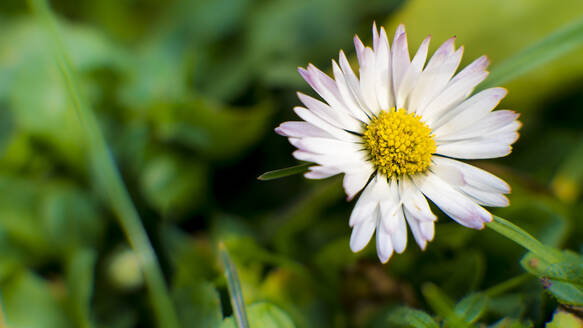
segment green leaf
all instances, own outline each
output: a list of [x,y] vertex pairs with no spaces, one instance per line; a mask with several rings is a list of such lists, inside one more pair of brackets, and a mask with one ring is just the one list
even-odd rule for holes
[[579,258],[575,261],[565,261],[549,265],[543,273],[542,275],[551,279],[558,280],[575,283],[579,285],[583,285],[583,258]]
[[551,263],[559,261],[560,256],[558,251],[541,243],[524,230],[510,222],[497,216],[494,216],[494,221],[487,223],[487,227],[492,229],[532,252],[538,257],[549,263]]
[[583,328],[583,321],[580,317],[573,313],[557,309],[554,314],[552,320],[546,324],[545,328]]
[[542,283],[547,285],[547,291],[561,303],[574,306],[583,306],[583,286],[574,284],[567,282],[550,279]]
[[97,257],[96,252],[90,249],[81,249],[76,251],[68,258],[66,270],[67,274],[67,284],[70,296],[69,302],[74,314],[75,319],[78,327],[87,328],[95,327],[91,319],[91,298],[93,293],[94,279],[94,270]]
[[0,289],[2,293],[3,304],[8,327],[13,328],[27,328],[32,327],[55,328],[66,328],[75,326],[68,318],[63,305],[64,301],[62,296],[66,293],[62,286],[57,283],[47,281],[28,271],[21,271],[0,284]]
[[583,19],[579,19],[545,38],[541,41],[524,50],[496,66],[492,71],[488,78],[480,87],[482,89],[502,85],[562,55],[570,51],[583,44]]
[[231,303],[238,328],[250,328],[243,297],[237,271],[235,266],[231,259],[227,250],[222,242],[219,246],[219,254],[225,270],[225,275],[227,280]]
[[486,309],[488,304],[488,298],[485,294],[481,293],[475,293],[477,294],[472,294],[465,297],[459,302],[455,305],[454,311],[461,319],[469,323],[473,323],[479,319],[482,316]]
[[[295,326],[293,322],[285,312],[273,304],[266,302],[253,303],[248,307],[249,325],[245,327],[286,328],[294,328]],[[230,317],[224,320],[220,328],[229,328],[242,327],[240,326],[236,326],[235,322],[232,317]]]
[[400,307],[390,312],[388,318],[389,324],[401,327],[420,328],[439,328],[438,323],[428,314],[420,310],[410,308],[406,307]]
[[202,201],[206,191],[208,176],[208,168],[204,163],[197,161],[183,159],[169,154],[163,154],[156,153],[150,161],[144,167],[140,181],[145,195],[149,202],[163,214],[170,212],[179,214],[189,210],[195,209]]
[[469,324],[464,321],[454,310],[454,305],[452,300],[436,285],[431,283],[428,283],[422,286],[422,293],[430,307],[441,317],[445,320],[446,326],[455,328],[460,327],[469,327]]
[[521,322],[520,320],[516,319],[509,318],[505,318],[496,323],[496,324],[491,326],[491,328],[532,328],[534,324],[527,322]]
[[172,291],[173,300],[177,307],[179,318],[184,328],[214,328],[219,327],[223,320],[220,300],[218,292],[210,282],[202,282],[192,281],[189,285],[175,286]]
[[315,165],[312,163],[305,163],[294,166],[290,167],[271,171],[261,174],[258,178],[260,180],[265,181],[283,178],[289,176],[293,175],[300,174],[307,172],[309,167]]

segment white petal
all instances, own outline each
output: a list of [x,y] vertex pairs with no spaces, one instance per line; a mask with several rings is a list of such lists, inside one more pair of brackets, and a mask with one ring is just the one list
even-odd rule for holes
[[430,37],[427,37],[422,43],[419,48],[404,76],[396,95],[396,108],[407,108],[406,103],[408,97],[410,93],[413,89],[417,80],[423,69],[427,56]]
[[434,165],[432,166],[431,171],[441,178],[443,180],[455,188],[481,205],[498,207],[503,206],[507,206],[509,203],[508,199],[502,193],[498,191],[482,190],[468,183],[465,178],[462,171],[455,166],[444,164],[435,164],[440,162],[439,160],[434,162]]
[[433,173],[427,172],[426,174],[413,177],[413,181],[422,192],[430,199],[446,214],[459,223],[467,227],[481,230],[484,226],[484,222],[490,222],[493,216],[487,211],[473,201],[456,190]]
[[350,65],[346,56],[343,51],[340,51],[339,58],[339,64],[344,76],[346,84],[349,90],[352,95],[354,100],[358,106],[358,108],[366,114],[368,119],[368,117],[373,114],[367,109],[361,94],[360,87],[360,82]]
[[369,218],[379,203],[391,198],[389,187],[386,178],[378,174],[377,174],[370,182],[359,198],[350,217],[349,224],[351,227]]
[[367,107],[372,113],[376,115],[380,110],[379,104],[378,104],[376,91],[377,79],[377,68],[375,65],[375,57],[374,53],[372,49],[367,47],[362,54],[363,58],[362,62],[360,62],[360,90],[362,94],[362,97]]
[[446,135],[452,132],[472,125],[482,119],[497,106],[500,101],[507,94],[507,90],[502,88],[490,88],[482,91],[466,100],[451,110],[445,115],[434,123],[431,121],[430,126],[436,135]]
[[420,221],[416,219],[414,214],[413,214],[406,208],[404,208],[404,213],[410,229],[411,229],[413,235],[415,240],[422,250],[425,250],[427,243],[427,238],[425,238],[425,236],[421,231],[420,225]]
[[434,226],[434,222],[420,221],[419,220],[420,229],[421,233],[426,240],[429,241],[433,240],[435,232]]
[[304,178],[305,177],[309,179],[324,179],[342,173],[342,171],[337,168],[330,167],[326,166],[312,166],[308,169],[310,170],[304,174]]
[[[505,127],[512,124],[510,130],[521,128],[519,123],[513,124],[520,114],[509,110],[497,110],[486,115],[483,119],[468,127],[452,131],[449,134],[435,134],[436,141],[454,140],[458,140],[482,136],[489,133]],[[440,133],[444,132],[436,132]]]
[[290,142],[291,143],[300,150],[301,150],[318,154],[329,154],[333,155],[335,154],[341,156],[345,153],[349,152],[353,153],[358,152],[363,149],[362,144],[355,143],[342,141],[335,139],[327,138],[323,138],[308,137],[299,139],[295,138],[289,138]]
[[454,74],[461,60],[463,52],[463,46],[456,51],[454,44],[455,38],[452,38],[447,41],[436,51],[419,77],[409,99],[408,110],[420,114],[422,114],[426,106],[441,92],[442,92]]
[[347,152],[340,154],[331,155],[327,154],[317,154],[300,150],[296,150],[291,154],[297,159],[302,161],[313,162],[325,166],[336,168],[344,172],[349,172],[353,173],[359,171],[370,168],[372,171],[372,165],[366,161],[366,154],[358,152],[358,153]]
[[374,168],[371,166],[367,167],[366,166],[359,171],[347,172],[344,177],[343,182],[343,186],[347,195],[347,200],[351,200],[366,184],[374,171]]
[[405,28],[403,24],[398,26],[398,27],[395,33],[393,44],[391,51],[391,62],[394,94],[396,94],[400,87],[401,82],[410,65],[410,59]]
[[463,181],[468,185],[481,190],[498,193],[510,193],[510,187],[506,182],[494,175],[486,171],[472,165],[459,161],[438,156],[435,156],[431,159],[434,163],[432,170],[436,168],[446,167],[457,170],[462,176]]
[[395,230],[391,235],[393,245],[395,252],[400,253],[404,252],[407,244],[407,226],[405,220],[403,210],[401,205],[397,212],[397,226]]
[[453,142],[444,143],[437,145],[436,154],[455,158],[466,159],[482,159],[503,157],[510,154],[512,147],[506,142],[502,142],[495,140],[489,140],[482,138],[476,138],[474,139],[469,139]]
[[380,223],[377,227],[376,234],[376,242],[377,254],[379,258],[382,263],[387,263],[394,251],[392,242],[391,238],[391,234],[385,231],[381,228]]
[[[332,60],[333,67],[333,71],[336,83],[341,96],[346,108],[348,108],[353,116],[357,119],[366,124],[370,122],[370,120],[366,112],[362,108],[358,101],[358,98],[354,95],[360,91],[352,89],[350,82],[336,62]],[[343,55],[341,52],[341,57]]]
[[360,66],[364,61],[364,57],[365,47],[364,45],[357,35],[355,35],[353,39],[353,40],[355,47],[357,58]]
[[498,193],[489,192],[477,189],[470,186],[463,186],[459,189],[478,203],[485,206],[498,207],[505,207],[509,205],[509,200],[504,194]]
[[487,67],[488,63],[487,57],[483,56],[472,63],[459,73],[455,75],[442,92],[438,95],[422,109],[424,121],[427,122],[432,122],[437,120],[442,115],[459,104],[471,94],[475,87],[487,77],[489,73],[484,69]]
[[336,107],[332,107],[314,98],[298,92],[298,97],[305,106],[321,118],[340,129],[356,132],[363,132],[363,123],[352,116],[348,114],[343,110],[340,110]]
[[436,221],[437,217],[433,214],[425,197],[408,177],[405,177],[400,180],[399,186],[400,190],[400,196],[402,201],[405,208],[414,215],[417,220],[426,221]]
[[381,28],[380,36],[374,46],[374,50],[376,67],[376,91],[378,102],[380,109],[388,110],[392,108],[394,104],[393,100],[391,71],[390,58],[390,49],[385,29]]
[[350,240],[350,247],[353,252],[357,252],[363,249],[367,245],[371,238],[374,232],[377,222],[377,218],[366,220],[357,225],[353,228]]
[[397,212],[401,210],[401,205],[399,192],[397,184],[396,179],[391,179],[387,188],[389,193],[381,199],[380,202],[381,220],[383,227],[387,232],[392,233],[397,229],[398,223],[398,214]]
[[276,129],[275,127],[275,132],[282,136],[291,137],[325,137],[329,138],[332,137],[329,133],[306,122],[300,121],[290,121],[281,123]]
[[357,141],[361,139],[359,137],[347,132],[332,125],[321,118],[309,110],[305,108],[301,107],[294,107],[294,110],[297,115],[305,121],[325,131],[334,137],[340,140],[349,141]]

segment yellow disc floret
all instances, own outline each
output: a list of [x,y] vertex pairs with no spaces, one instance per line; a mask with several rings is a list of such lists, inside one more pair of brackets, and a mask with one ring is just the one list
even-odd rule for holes
[[431,129],[421,121],[420,117],[403,109],[393,110],[387,111],[381,111],[367,126],[363,136],[365,147],[369,152],[371,160],[378,171],[387,176],[411,175],[425,171],[431,163],[431,157],[436,149],[436,144],[433,138]]

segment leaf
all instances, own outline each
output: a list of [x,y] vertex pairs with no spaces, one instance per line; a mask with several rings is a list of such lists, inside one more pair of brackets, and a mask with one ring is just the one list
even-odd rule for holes
[[574,306],[583,306],[583,285],[578,285],[567,282],[550,279],[547,281],[543,281],[543,285],[547,284],[546,290],[561,303]]
[[565,281],[574,283],[579,285],[583,285],[583,258],[579,258],[575,261],[554,263],[548,266],[542,275],[552,279]]
[[307,172],[309,167],[315,165],[312,163],[305,163],[294,166],[290,167],[271,171],[261,174],[258,178],[258,180],[266,181],[271,180],[278,179],[293,175],[300,174]]
[[[285,328],[294,328],[295,326],[293,322],[285,312],[273,304],[266,302],[259,302],[250,305],[248,308],[249,323],[246,327]],[[243,327],[241,326],[236,326],[232,316],[224,320],[220,328],[228,328]]]
[[546,324],[545,328],[583,328],[583,320],[575,314],[563,310],[557,309],[554,314],[552,320]]
[[207,187],[208,169],[204,163],[197,161],[184,159],[164,153],[160,154],[156,153],[147,163],[143,170],[142,175],[140,180],[145,196],[151,204],[159,210],[163,215],[169,212],[179,214],[196,208],[202,202]]
[[28,328],[32,327],[55,328],[61,328],[74,327],[73,323],[68,319],[63,304],[63,297],[65,293],[64,287],[57,282],[50,282],[43,279],[29,271],[21,271],[1,283],[2,297],[7,324],[12,328]]
[[496,324],[491,326],[491,328],[532,328],[534,324],[527,322],[521,322],[520,320],[516,319],[509,318],[505,318],[496,323]]
[[250,328],[243,297],[237,271],[235,266],[231,259],[227,250],[222,242],[219,246],[219,254],[224,267],[231,303],[238,328]]
[[179,318],[184,328],[215,328],[220,326],[223,320],[220,300],[218,292],[210,282],[191,281],[189,285],[175,286],[172,291],[173,299],[177,307]]
[[439,287],[431,283],[427,283],[422,286],[422,293],[430,307],[440,316],[445,320],[446,326],[455,328],[460,327],[469,327],[469,324],[462,320],[462,319],[454,310],[454,306],[453,302],[447,295],[443,293]]
[[549,263],[556,262],[559,260],[560,256],[558,251],[541,243],[524,230],[510,222],[497,216],[494,216],[494,221],[487,223],[487,227],[488,227],[515,242],[521,246],[532,252],[541,259]]
[[423,328],[439,328],[438,323],[428,314],[420,310],[410,308],[406,307],[399,307],[398,309],[392,310],[388,317],[388,320],[391,325],[395,325],[400,327]]
[[486,309],[488,304],[488,298],[485,294],[481,293],[475,293],[465,297],[459,302],[454,306],[454,311],[460,318],[468,323],[473,323],[479,319],[482,316]]

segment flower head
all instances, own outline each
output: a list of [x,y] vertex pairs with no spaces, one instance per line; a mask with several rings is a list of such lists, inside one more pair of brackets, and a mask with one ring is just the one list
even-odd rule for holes
[[373,27],[373,48],[365,47],[356,35],[354,40],[359,66],[359,76],[354,73],[344,53],[340,50],[339,61],[332,61],[333,79],[310,64],[306,69],[299,68],[300,74],[325,102],[300,93],[298,95],[305,107],[293,108],[303,121],[282,123],[276,130],[298,148],[293,154],[297,159],[315,163],[305,175],[309,179],[321,179],[344,173],[343,185],[349,200],[362,191],[349,220],[352,231],[350,246],[354,253],[364,248],[376,231],[377,254],[382,262],[387,262],[393,252],[402,253],[407,245],[407,223],[419,247],[425,249],[427,242],[433,240],[436,217],[428,206],[427,197],[446,214],[460,224],[475,229],[483,229],[484,223],[492,220],[492,215],[481,206],[507,206],[509,202],[505,195],[511,191],[509,185],[492,174],[456,159],[481,159],[507,156],[511,151],[511,146],[517,139],[520,126],[517,113],[507,110],[493,110],[507,92],[501,88],[491,88],[470,96],[477,85],[486,78],[489,61],[485,56],[479,58],[455,75],[463,53],[463,46],[456,50],[453,37],[443,43],[425,65],[430,37],[423,41],[414,57],[410,59],[404,25],[398,26],[391,48],[384,28],[379,29]]

